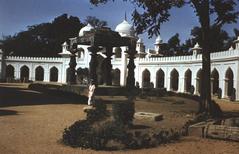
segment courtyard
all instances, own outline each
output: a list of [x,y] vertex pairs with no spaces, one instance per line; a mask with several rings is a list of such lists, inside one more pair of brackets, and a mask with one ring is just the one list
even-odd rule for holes
[[[0,125],[1,129],[0,134],[0,149],[1,153],[67,153],[96,153],[96,151],[90,150],[83,150],[79,148],[73,148],[66,146],[61,143],[62,133],[64,129],[76,121],[85,118],[83,107],[87,106],[84,97],[77,99],[72,99],[66,96],[62,96],[31,90],[27,88],[28,84],[0,84]],[[193,117],[197,111],[198,103],[189,99],[177,97],[148,97],[143,99],[137,98],[135,103],[136,111],[141,111],[158,113],[162,113],[164,116],[164,120],[157,122],[149,122],[148,125],[157,129],[170,128],[180,129],[187,120]],[[196,137],[189,136],[183,138],[176,142],[165,145],[161,145],[157,148],[137,150],[133,150],[114,152],[108,152],[111,153],[120,153],[124,152],[131,153],[203,153],[237,153],[239,149],[238,142],[232,142],[208,139],[204,139]],[[239,103],[231,103],[226,100],[217,100],[219,105],[225,113],[232,114],[239,114]],[[101,99],[110,101],[111,100],[124,99],[118,96],[114,96],[110,97],[102,96]],[[108,153],[105,151],[97,151],[97,153]],[[136,123],[140,123],[140,121],[135,120]]]

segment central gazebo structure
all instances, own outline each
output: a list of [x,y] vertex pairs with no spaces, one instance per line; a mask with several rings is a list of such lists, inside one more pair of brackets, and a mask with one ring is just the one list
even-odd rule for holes
[[[119,33],[111,30],[110,28],[95,28],[97,29],[92,29],[88,31],[84,31],[83,34],[75,38],[71,38],[70,41],[69,46],[69,50],[71,53],[71,57],[69,65],[70,65],[70,84],[75,84],[76,82],[75,68],[76,66],[76,57],[75,53],[81,49],[78,49],[78,45],[85,45],[89,46],[88,49],[90,51],[91,59],[89,64],[90,68],[89,69],[90,73],[89,74],[90,80],[92,80],[97,86],[97,73],[96,71],[98,63],[97,60],[97,52],[101,52],[106,55],[105,62],[104,76],[106,85],[112,85],[112,77],[111,70],[112,72],[111,56],[114,55],[113,51],[112,51],[114,47],[118,47],[127,46],[128,48],[129,49],[125,52],[128,54],[129,61],[127,66],[128,74],[126,83],[126,87],[129,88],[134,88],[135,86],[135,76],[134,72],[135,66],[134,61],[136,53],[136,39],[131,37],[121,37]],[[105,48],[105,50],[101,49]]]

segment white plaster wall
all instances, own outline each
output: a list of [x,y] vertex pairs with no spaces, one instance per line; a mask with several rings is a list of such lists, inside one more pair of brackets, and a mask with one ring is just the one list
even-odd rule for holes
[[[179,85],[178,92],[185,92],[184,85],[184,79],[185,73],[189,68],[192,73],[192,79],[191,83],[195,88],[195,95],[196,93],[196,77],[197,73],[202,66],[202,58],[201,53],[197,55],[185,56],[169,57],[147,58],[136,58],[135,61],[136,68],[135,71],[135,79],[137,83],[138,81],[141,88],[142,86],[142,72],[146,69],[148,69],[150,73],[150,79],[156,88],[156,74],[159,69],[162,69],[165,75],[164,87],[168,90],[170,90],[170,75],[172,70],[175,69],[179,72]],[[58,82],[65,83],[66,81],[66,70],[69,66],[70,58],[48,58],[42,57],[38,58],[32,57],[14,57],[10,56],[6,58],[6,65],[11,64],[14,68],[14,74],[16,79],[20,79],[20,68],[25,65],[29,68],[29,75],[31,80],[35,80],[35,69],[39,66],[43,67],[44,71],[44,81],[48,82],[50,74],[49,75],[50,68],[55,66],[58,70]],[[225,89],[225,73],[229,67],[232,69],[234,77],[234,87],[236,90],[236,99],[239,100],[239,49],[234,50],[219,52],[211,54],[211,70],[216,69],[219,73],[219,86],[222,90],[222,98],[226,97],[224,89]],[[114,69],[118,68],[121,74],[120,77],[120,85],[122,86],[126,85],[127,71],[127,67],[128,61],[126,51],[128,47],[121,47],[122,51],[122,58],[118,59],[112,58],[112,68]],[[77,58],[77,64],[76,69],[80,67],[83,68],[89,68],[89,64],[91,57],[88,51],[87,46],[81,46],[84,50],[84,56],[80,58]]]

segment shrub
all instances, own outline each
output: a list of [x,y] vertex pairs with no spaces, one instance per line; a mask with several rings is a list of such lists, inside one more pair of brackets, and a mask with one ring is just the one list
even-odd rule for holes
[[134,102],[125,101],[123,102],[117,102],[112,104],[112,110],[113,118],[116,123],[124,125],[128,125],[132,123],[135,111],[134,106]]
[[95,121],[103,119],[108,115],[108,111],[105,109],[107,108],[105,103],[99,100],[100,101],[96,101],[98,102],[93,104],[93,105],[95,108],[87,110],[85,110],[86,114],[86,119],[90,121]]
[[86,120],[81,120],[83,121],[78,121],[64,131],[63,136],[63,143],[70,146],[74,147],[89,148],[97,150],[109,150],[130,149],[134,149],[147,148],[154,147],[158,145],[168,143],[175,140],[178,140],[180,136],[180,132],[172,130],[169,131],[165,130],[161,130],[156,132],[155,130],[151,131],[130,130],[130,132],[128,128],[118,124],[113,121],[105,121],[102,123],[95,122],[90,122]]
[[69,145],[73,147],[90,148],[97,150],[107,149],[106,144],[113,139],[119,142],[120,141],[126,138],[126,133],[123,128],[116,124],[112,122],[106,122],[100,125],[98,125],[94,126],[94,123],[90,122],[87,120],[81,120],[83,121],[78,121],[68,128],[65,129],[63,135],[63,143],[67,145]]
[[87,141],[88,139],[86,135],[88,131],[90,131],[91,127],[90,129],[89,121],[85,120],[81,120],[76,122],[68,128],[65,128],[64,132],[63,133],[63,143],[67,145],[69,145],[73,147],[76,147],[89,148],[88,142]]

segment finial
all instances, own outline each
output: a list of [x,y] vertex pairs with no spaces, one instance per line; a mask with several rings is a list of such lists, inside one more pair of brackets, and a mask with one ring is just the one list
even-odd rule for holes
[[232,45],[229,49],[229,51],[235,50],[234,49]]
[[126,12],[125,10],[125,21],[127,21],[127,17]]

